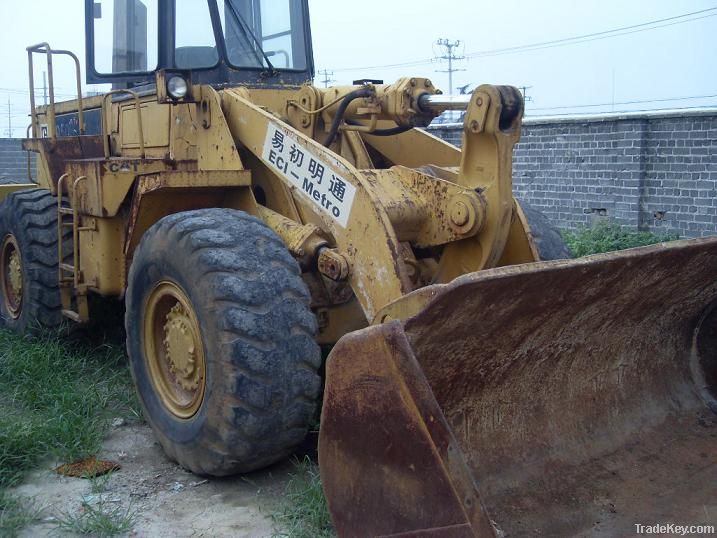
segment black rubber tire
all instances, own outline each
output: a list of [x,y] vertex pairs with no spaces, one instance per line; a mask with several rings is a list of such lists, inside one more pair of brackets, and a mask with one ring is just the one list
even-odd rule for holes
[[[0,246],[8,234],[13,234],[20,249],[23,280],[22,304],[18,317],[13,318],[5,306],[4,298],[0,297],[0,318],[3,326],[17,333],[35,333],[50,329],[57,329],[64,322],[58,284],[57,213],[57,198],[45,189],[38,188],[10,193],[0,205]],[[71,231],[68,227],[63,237],[65,260],[69,263],[72,255],[71,248]]]
[[[147,419],[168,456],[190,471],[205,475],[222,476],[259,469],[286,457],[303,441],[315,412],[321,381],[317,373],[321,363],[320,349],[315,340],[317,322],[310,308],[310,295],[301,277],[300,268],[277,235],[260,220],[241,211],[226,209],[204,209],[179,213],[163,218],[146,232],[134,256],[129,275],[125,323],[132,375]],[[166,408],[153,387],[144,355],[143,328],[145,303],[156,283],[168,280],[179,286],[190,301],[198,320],[206,363],[206,376],[204,397],[196,414],[188,419],[180,419]]]
[[558,229],[553,225],[545,214],[523,201],[519,201],[520,205],[527,220],[541,260],[545,261],[571,258],[572,256]]

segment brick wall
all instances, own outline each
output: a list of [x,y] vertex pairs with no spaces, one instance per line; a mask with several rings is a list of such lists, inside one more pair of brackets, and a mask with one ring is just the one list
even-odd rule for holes
[[[22,148],[20,139],[14,138],[0,138],[0,182],[5,183],[11,182],[14,183],[23,183],[27,182],[27,153]],[[33,156],[33,166],[34,164],[34,154]]]
[[[611,115],[564,119],[525,119],[521,141],[514,153],[514,188],[518,196],[544,212],[558,227],[569,228],[590,224],[596,219],[607,217],[616,219],[624,225],[645,230],[677,231],[683,238],[717,234],[717,109],[687,112]],[[0,180],[26,181],[26,154],[21,148],[19,139],[0,139]],[[431,132],[459,146],[463,126],[441,125],[428,128]]]
[[[596,116],[564,119],[525,119],[521,141],[514,153],[514,189],[517,195],[547,214],[556,225],[567,229],[590,224],[596,219],[610,217],[625,225],[643,230],[662,230],[678,232],[683,238],[717,234],[717,109],[708,110]],[[459,146],[463,126],[442,125],[428,128],[431,132]]]

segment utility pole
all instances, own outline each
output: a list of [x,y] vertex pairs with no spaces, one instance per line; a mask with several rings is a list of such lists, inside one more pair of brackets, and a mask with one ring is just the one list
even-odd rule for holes
[[612,71],[612,105],[611,109],[613,113],[615,110],[615,68],[613,68]]
[[329,84],[333,82],[335,82],[336,81],[330,78],[334,75],[334,72],[330,72],[326,70],[321,71],[321,70],[317,72],[319,73],[317,74],[322,75],[325,77],[322,81],[324,85],[325,88],[328,88]]
[[7,134],[8,132],[8,138],[13,138],[12,122],[11,119],[12,118],[11,111],[11,102],[9,98],[8,99],[8,129]]
[[438,39],[436,42],[437,45],[445,48],[445,53],[441,56],[436,57],[437,60],[448,60],[448,70],[437,70],[437,72],[447,72],[449,76],[449,95],[453,95],[453,73],[459,71],[465,71],[465,69],[458,69],[453,67],[453,62],[456,61],[465,59],[465,56],[461,55],[460,56],[456,55],[454,51],[460,46],[461,42],[460,40],[452,41],[445,39]]
[[520,91],[523,97],[524,102],[532,102],[533,100],[532,96],[528,96],[528,90],[532,88],[532,86],[519,86],[518,88]]

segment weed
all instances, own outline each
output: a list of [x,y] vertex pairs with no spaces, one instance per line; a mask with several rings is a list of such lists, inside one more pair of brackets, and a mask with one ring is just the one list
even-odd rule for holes
[[96,494],[105,492],[107,490],[108,484],[113,474],[112,472],[97,476],[89,477],[91,493]]
[[19,483],[27,472],[42,459],[49,457],[69,463],[93,455],[99,451],[111,419],[120,414],[132,420],[139,415],[139,408],[131,383],[123,351],[118,346],[90,344],[82,341],[68,342],[53,334],[36,337],[22,337],[0,329],[0,443],[0,494],[9,508],[3,508],[3,524],[2,535],[15,533],[27,522],[25,518],[5,515],[18,513],[5,490]]
[[283,537],[290,538],[331,538],[335,536],[331,522],[327,504],[322,489],[319,473],[318,466],[307,457],[303,460],[295,462],[295,470],[287,484],[283,501],[278,510],[273,516],[275,522],[286,531],[275,534],[275,538]]
[[51,456],[64,461],[72,461],[96,454],[100,448],[111,417],[116,415],[119,408],[123,414],[134,415],[137,406],[126,369],[124,355],[117,348],[106,346],[91,348],[65,343],[53,336],[21,337],[0,330],[0,408],[0,429],[4,434],[0,439],[0,488],[15,485],[40,457]]
[[673,233],[657,233],[636,231],[626,229],[614,221],[603,221],[590,228],[584,228],[573,231],[563,231],[562,235],[574,258],[592,254],[608,252],[649,245],[679,239],[678,235]]
[[77,513],[64,513],[57,518],[56,527],[59,531],[82,535],[89,535],[101,537],[114,536],[129,532],[135,524],[136,518],[136,513],[131,505],[125,509],[120,505],[101,500],[94,506],[87,503],[83,503],[81,511]]
[[9,538],[13,538],[18,535],[19,530],[23,528],[30,523],[39,517],[39,511],[32,502],[26,499],[21,499],[11,495],[4,491],[0,491],[0,536]]

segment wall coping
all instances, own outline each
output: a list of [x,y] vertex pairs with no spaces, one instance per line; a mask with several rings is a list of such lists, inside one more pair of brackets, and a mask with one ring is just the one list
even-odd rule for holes
[[[651,111],[644,111],[574,115],[528,116],[523,118],[523,125],[537,125],[558,123],[563,124],[586,123],[596,123],[626,120],[657,119],[679,117],[717,116],[717,107],[708,107],[706,108],[682,109],[667,109]],[[428,130],[449,130],[462,129],[464,123],[445,123],[428,126]]]

